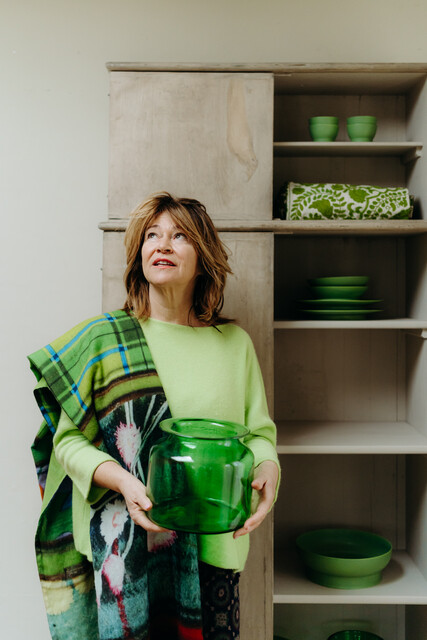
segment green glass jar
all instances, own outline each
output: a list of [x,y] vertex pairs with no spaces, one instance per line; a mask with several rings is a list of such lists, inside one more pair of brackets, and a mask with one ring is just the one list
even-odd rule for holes
[[236,423],[203,419],[171,419],[161,421],[160,427],[166,434],[150,451],[147,493],[154,506],[147,514],[152,521],[168,529],[199,533],[222,533],[238,529],[250,515],[254,459],[252,452],[239,440],[249,433],[248,428]]

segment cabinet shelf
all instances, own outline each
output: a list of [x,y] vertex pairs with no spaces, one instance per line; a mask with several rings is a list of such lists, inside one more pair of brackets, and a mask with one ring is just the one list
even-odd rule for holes
[[407,422],[367,422],[333,421],[277,421],[278,435],[277,450],[279,454],[427,454],[427,437]]
[[392,318],[394,319],[371,320],[278,320],[274,322],[274,329],[279,330],[312,329],[382,329],[403,330],[423,338],[427,338],[427,320],[423,320],[408,318]]
[[[216,217],[215,224],[218,231],[242,232],[272,232],[278,235],[378,235],[386,236],[391,235],[403,236],[408,235],[418,235],[427,233],[427,220],[335,220],[331,221],[319,220],[282,220],[277,218],[270,220],[227,220]],[[98,224],[99,229],[108,232],[124,232],[128,224],[128,218],[111,218]]]
[[401,142],[323,142],[301,141],[290,141],[288,142],[275,142],[273,146],[275,157],[334,157],[338,156],[353,157],[387,157],[391,156],[400,157],[403,163],[408,163],[422,156],[423,143],[409,141]]
[[313,583],[306,578],[303,571],[295,556],[290,554],[276,562],[276,566],[274,586],[274,604],[300,604],[304,603],[315,604],[420,604],[427,604],[427,582],[407,552],[393,552],[391,561],[384,571],[381,583],[373,587],[357,590],[346,590],[327,588]]

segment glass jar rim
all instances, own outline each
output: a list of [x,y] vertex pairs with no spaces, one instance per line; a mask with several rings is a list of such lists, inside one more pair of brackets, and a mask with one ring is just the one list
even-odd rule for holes
[[160,426],[163,431],[182,437],[209,440],[217,440],[240,439],[249,433],[249,429],[245,426],[241,424],[233,422],[210,419],[194,418],[171,418],[161,421]]

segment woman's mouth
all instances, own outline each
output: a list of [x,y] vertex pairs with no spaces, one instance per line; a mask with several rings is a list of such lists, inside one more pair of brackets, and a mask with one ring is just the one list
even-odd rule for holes
[[153,262],[153,266],[159,266],[174,267],[175,265],[174,263],[168,260],[164,259],[159,259]]

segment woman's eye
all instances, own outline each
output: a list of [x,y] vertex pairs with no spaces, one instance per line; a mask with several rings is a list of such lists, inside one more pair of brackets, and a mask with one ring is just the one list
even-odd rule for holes
[[186,239],[186,237],[185,233],[181,232],[179,232],[175,234],[175,238],[178,239]]
[[146,235],[146,239],[151,239],[155,237],[156,236],[155,232],[148,232]]

